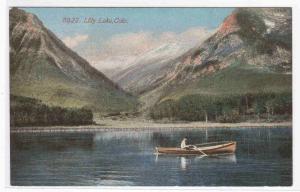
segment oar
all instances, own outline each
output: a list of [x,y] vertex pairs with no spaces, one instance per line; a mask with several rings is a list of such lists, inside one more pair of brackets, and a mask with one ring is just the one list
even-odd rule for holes
[[204,155],[205,156],[209,156],[201,150],[200,149],[196,149]]
[[209,156],[197,147],[194,145],[193,145],[195,150],[199,151],[201,153],[205,156]]

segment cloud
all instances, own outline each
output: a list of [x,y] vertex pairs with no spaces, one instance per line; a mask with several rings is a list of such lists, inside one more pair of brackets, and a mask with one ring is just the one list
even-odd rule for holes
[[210,36],[214,31],[201,27],[194,27],[180,33],[176,33],[171,31],[168,31],[157,34],[152,32],[146,32],[144,31],[127,33],[114,35],[97,47],[90,47],[86,49],[82,55],[93,65],[100,70],[110,69],[115,68],[124,68],[131,64],[135,60],[140,56],[151,50],[152,50],[166,44],[174,43],[179,45],[184,50],[188,49],[200,44]]
[[181,41],[181,43],[187,45],[191,45],[196,46],[194,45],[200,44],[208,38],[214,31],[215,30],[207,30],[206,28],[200,27],[194,27],[196,28],[191,28],[187,30],[182,33],[178,34],[177,39],[177,41]]
[[143,53],[151,49],[156,46],[157,42],[157,39],[155,39],[153,34],[149,32],[138,32],[136,33],[128,33],[115,35],[102,44],[101,48],[101,52],[109,55],[111,54],[119,56],[126,55],[138,55]]
[[67,36],[62,39],[62,40],[69,48],[73,48],[77,47],[80,43],[85,41],[88,40],[89,36],[84,34],[77,34],[73,36]]

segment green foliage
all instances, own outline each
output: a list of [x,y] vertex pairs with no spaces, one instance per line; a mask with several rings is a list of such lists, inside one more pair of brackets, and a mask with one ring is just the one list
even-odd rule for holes
[[[111,112],[134,111],[138,104],[136,97],[131,96],[126,94],[121,91],[117,91],[106,87],[97,86],[93,87],[79,82],[78,83],[69,81],[60,76],[52,78],[44,73],[51,73],[57,75],[60,73],[54,73],[51,68],[42,69],[35,73],[45,79],[37,80],[36,79],[28,81],[20,79],[15,80],[11,78],[10,88],[10,92],[14,95],[18,95],[26,97],[36,98],[40,100],[44,103],[50,106],[60,106],[64,108],[79,108],[87,106],[94,112],[106,113]],[[21,77],[18,74],[17,77]]]
[[257,37],[261,37],[266,31],[267,28],[264,22],[261,17],[254,12],[246,10],[247,9],[240,9],[242,10],[238,12],[236,17],[239,24],[241,28],[240,31],[241,35],[250,43],[253,43],[253,41],[256,41]]
[[10,117],[12,126],[33,126],[56,125],[76,125],[93,124],[93,114],[91,110],[83,108],[64,108],[55,106],[51,107],[44,104],[39,100],[31,98],[11,95]]
[[242,11],[238,12],[237,15],[237,21],[239,24],[241,28],[238,33],[241,38],[249,45],[252,47],[253,54],[272,54],[274,47],[274,42],[271,41],[264,37],[264,35],[266,32],[267,28],[261,16],[254,12],[246,9],[242,9]]
[[263,92],[271,92],[275,93],[292,92],[292,74],[275,73],[267,71],[264,71],[246,63],[242,58],[233,62],[230,66],[226,68],[216,72],[213,74],[202,77],[195,81],[189,82],[188,84],[178,85],[171,89],[167,89],[161,99],[161,101],[167,100],[169,99],[173,100],[177,100],[186,95],[193,95],[197,94],[202,95],[241,95],[249,93],[257,94]]
[[254,114],[259,117],[263,117],[267,116],[269,118],[276,115],[285,115],[286,119],[290,118],[292,114],[292,100],[291,93],[260,93],[252,94],[248,93],[241,95],[225,95],[221,96],[211,95],[189,95],[182,97],[178,100],[167,100],[157,104],[150,110],[150,116],[154,119],[159,119],[166,118],[190,121],[205,121],[207,117],[208,121],[220,122],[238,122],[244,120],[246,116],[252,118]]
[[150,110],[150,116],[154,119],[168,118],[173,119],[191,121],[206,121],[206,117],[208,121],[219,122],[235,122],[260,119],[269,121],[284,120],[290,120],[292,115],[292,75],[288,74],[276,73],[264,71],[248,64],[243,57],[234,62],[228,67],[219,72],[199,78],[199,80],[187,84],[175,86],[175,89],[168,89],[157,104]]

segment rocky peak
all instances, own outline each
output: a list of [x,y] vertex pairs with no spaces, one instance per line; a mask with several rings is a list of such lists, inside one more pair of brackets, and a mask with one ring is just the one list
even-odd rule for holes
[[126,109],[126,107],[136,103],[135,99],[127,93],[122,90],[119,86],[110,80],[101,72],[97,70],[75,52],[66,46],[56,35],[46,28],[40,20],[34,14],[28,13],[23,10],[16,8],[12,8],[9,13],[10,17],[10,79],[11,93],[18,95],[30,97],[39,99],[44,102],[54,105],[68,107],[80,107],[85,106],[98,111]]
[[34,15],[30,13],[27,13],[23,10],[16,8],[12,8],[10,11],[10,27],[13,28],[17,26],[21,26],[25,27],[28,32],[41,32],[43,27],[43,23]]
[[292,35],[291,20],[291,8],[237,8],[225,19],[218,29],[216,33],[209,38],[201,45],[190,50],[180,57],[180,69],[176,78],[177,82],[181,83],[185,81],[196,80],[201,76],[205,75],[209,75],[225,68],[239,60],[257,67],[262,68],[267,71],[286,72],[291,70],[291,39]]
[[227,17],[224,21],[219,28],[217,32],[217,34],[221,36],[225,36],[231,33],[238,31],[240,28],[239,24],[238,23],[237,17],[237,13],[233,13]]
[[[34,61],[47,60],[49,65],[55,66],[58,70],[61,73],[68,78],[74,79],[81,82],[93,84],[100,84],[105,85],[109,84],[109,87],[119,88],[116,84],[112,82],[103,74],[95,69],[84,59],[75,52],[66,46],[56,35],[46,28],[36,15],[29,13],[17,8],[12,8],[10,11],[10,55],[12,60],[11,64],[12,74],[19,69],[27,69],[32,72],[37,66],[43,64],[43,62],[22,62],[24,56],[19,55],[26,55],[25,57],[31,57]],[[57,74],[51,74],[55,76]]]

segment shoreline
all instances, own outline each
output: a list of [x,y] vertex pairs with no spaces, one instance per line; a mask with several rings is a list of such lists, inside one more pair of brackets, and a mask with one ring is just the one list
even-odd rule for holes
[[90,132],[107,131],[111,131],[140,130],[153,130],[180,129],[189,129],[220,128],[276,128],[283,127],[292,128],[292,122],[267,123],[251,123],[247,122],[239,123],[212,123],[198,122],[176,123],[158,123],[148,122],[115,121],[107,122],[102,125],[93,125],[71,126],[40,126],[18,127],[10,127],[10,133],[34,133],[69,132]]

